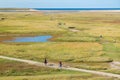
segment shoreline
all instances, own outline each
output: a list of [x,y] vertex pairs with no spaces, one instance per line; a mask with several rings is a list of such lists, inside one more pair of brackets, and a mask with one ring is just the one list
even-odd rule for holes
[[29,11],[34,11],[32,12],[36,11],[34,12],[38,11],[39,13],[39,11],[44,12],[52,12],[50,11],[55,12],[120,12],[120,10],[75,10],[77,9],[73,10],[75,9],[71,10],[67,9],[69,10],[65,9],[67,10],[62,10],[58,9],[57,11],[57,9],[53,10],[54,9],[49,10],[45,9],[37,10],[39,9],[29,9]]
[[0,10],[0,12],[53,12],[57,13],[62,12],[120,12],[120,10],[37,10],[31,9],[29,10]]
[[66,9],[67,8],[63,9],[62,8],[60,9],[46,9],[48,8],[42,9],[37,8],[39,9],[35,8],[31,8],[27,9],[22,8],[24,9],[16,9],[18,8],[12,9],[6,9],[0,8],[0,12],[45,12],[49,13],[53,12],[57,13],[62,12],[120,12],[120,9],[110,9],[112,10],[108,9],[103,10],[105,9],[98,9],[100,8],[96,9],[83,9],[85,8],[77,9],[68,9],[70,8]]

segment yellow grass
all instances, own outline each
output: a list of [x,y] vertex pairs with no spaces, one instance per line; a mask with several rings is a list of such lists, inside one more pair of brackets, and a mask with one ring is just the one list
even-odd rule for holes
[[[54,62],[62,61],[66,64],[74,67],[99,70],[97,69],[106,69],[110,68],[109,63],[107,63],[113,60],[115,60],[120,61],[119,57],[120,55],[120,34],[120,13],[118,12],[100,12],[102,13],[96,12],[89,12],[71,13],[51,14],[45,14],[41,12],[40,13],[34,12],[13,12],[9,13],[0,13],[0,18],[4,17],[5,18],[7,19],[3,20],[4,21],[0,20],[0,34],[3,35],[17,35],[15,34],[23,35],[27,34],[34,35],[53,35],[54,39],[50,39],[54,42],[38,43],[0,43],[0,55],[4,55],[9,56],[21,58],[35,60],[39,61],[43,61],[46,56],[49,61]],[[76,27],[74,28],[78,30],[78,32],[71,32],[68,27]],[[58,23],[65,23],[65,25],[58,25]],[[64,79],[66,80],[70,79],[68,77]],[[35,77],[32,79],[41,79],[39,78],[35,78]],[[102,38],[100,38],[100,35],[102,35]],[[24,78],[20,78],[20,80],[22,79]],[[94,80],[98,80],[98,77],[97,79]],[[90,80],[92,79],[87,79]]]

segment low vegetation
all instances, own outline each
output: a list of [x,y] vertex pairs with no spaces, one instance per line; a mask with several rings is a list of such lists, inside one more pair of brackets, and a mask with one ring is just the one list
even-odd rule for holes
[[62,76],[62,79],[65,80],[95,80],[100,79],[104,80],[108,79],[111,80],[115,79],[117,80],[117,78],[111,78],[105,77],[101,77],[97,75],[95,76],[92,74],[80,72],[70,71],[65,70],[53,69],[42,67],[38,67],[33,65],[29,65],[27,64],[14,61],[4,60],[5,59],[0,59],[0,80],[49,80],[47,79],[52,80],[60,80]]
[[[42,61],[43,63],[44,58],[46,58],[51,62],[57,63],[60,61],[62,61],[64,65],[69,66],[80,68],[109,72],[113,73],[120,74],[120,71],[112,68],[111,67],[109,63],[113,61],[120,61],[120,13],[118,12],[93,12],[63,13],[59,13],[55,14],[53,11],[53,13],[39,12],[0,12],[0,55],[4,55],[7,56],[33,60],[38,61]],[[99,80],[107,80],[105,79],[114,80],[113,78],[98,77],[87,75],[87,77],[83,75],[84,73],[79,74],[75,72],[69,71],[61,71],[52,69],[44,68],[39,69],[38,67],[34,66],[27,66],[29,65],[23,63],[21,64],[15,62],[5,63],[3,59],[0,63],[0,64],[3,68],[4,69],[0,68],[4,71],[0,75],[1,76],[22,76],[20,77],[6,77],[0,78],[0,80],[5,80],[9,79],[16,80],[33,80],[33,79],[37,80],[41,79],[46,80],[60,80],[62,76],[64,80]],[[51,35],[54,37],[49,41],[51,42],[41,43],[3,43],[2,41],[14,38],[14,36],[34,36],[37,35]],[[44,73],[44,76],[40,76],[34,77],[33,75],[43,75]],[[50,74],[53,76],[49,76],[48,73],[52,73]],[[56,74],[58,75],[54,76],[51,74]],[[75,75],[73,76],[70,75],[74,73]],[[31,77],[26,77],[30,75],[32,75]],[[20,69],[20,67],[21,66],[24,68]],[[12,66],[11,68],[8,66]],[[15,66],[12,65],[17,65]]]
[[24,63],[23,63],[12,61],[1,59],[0,60],[0,76],[29,76],[33,75],[31,76],[36,75],[46,75],[51,74],[49,75],[60,74],[67,74],[71,73],[72,75],[72,73],[77,74],[85,75],[88,76],[92,76],[90,74],[78,72],[72,71],[63,70],[57,69],[52,69],[45,67],[40,67],[32,65],[31,65]]

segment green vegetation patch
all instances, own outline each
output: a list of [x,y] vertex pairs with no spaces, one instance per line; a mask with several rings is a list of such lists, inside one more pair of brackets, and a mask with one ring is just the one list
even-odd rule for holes
[[0,59],[0,76],[28,76],[33,75],[31,76],[36,75],[44,75],[51,74],[49,75],[60,74],[80,74],[84,76],[84,75],[88,76],[92,76],[89,74],[80,72],[72,71],[65,70],[55,69],[44,67],[37,66],[31,65],[24,63],[13,61],[6,60],[2,59]]

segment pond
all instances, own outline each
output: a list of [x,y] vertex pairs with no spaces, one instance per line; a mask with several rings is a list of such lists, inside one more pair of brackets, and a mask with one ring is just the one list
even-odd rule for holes
[[52,36],[48,35],[44,36],[40,36],[28,37],[13,37],[13,38],[9,40],[5,40],[1,42],[48,42],[51,37],[52,39]]

